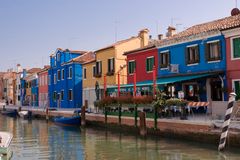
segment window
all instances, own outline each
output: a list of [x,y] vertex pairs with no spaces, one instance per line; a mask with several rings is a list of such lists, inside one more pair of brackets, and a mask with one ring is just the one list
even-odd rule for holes
[[208,42],[206,45],[205,49],[206,53],[205,52],[206,56],[206,60],[209,61],[216,61],[221,59],[221,54],[220,41],[215,41],[213,42]]
[[238,38],[233,38],[232,41],[232,58],[235,59],[235,58],[239,59],[240,57],[240,37],[236,37]]
[[110,58],[112,59],[108,59],[108,73],[106,74],[111,75],[115,74],[114,73],[114,67],[115,69],[114,62],[115,64],[114,59],[115,58]]
[[54,91],[53,96],[53,100],[56,101],[57,99],[57,93],[58,92]]
[[96,66],[94,66],[93,65],[92,70],[93,77],[95,77],[96,73]]
[[51,75],[48,75],[48,84],[51,85]]
[[68,92],[68,98],[70,101],[73,100],[73,91],[70,89]]
[[168,67],[170,63],[170,55],[169,51],[165,51],[167,52],[161,52],[160,55],[160,68],[168,68]]
[[54,66],[56,66],[56,57],[53,58],[54,62]]
[[146,62],[146,71],[149,72],[153,70],[154,62],[154,57],[147,57]]
[[240,98],[240,79],[238,80],[233,80],[233,88],[235,93],[237,94],[236,99],[237,100],[239,100]]
[[61,90],[61,93],[60,96],[62,102],[64,99],[64,90]]
[[97,62],[96,63],[96,75],[94,76],[98,77],[101,77],[102,71],[102,63],[103,62],[99,61]]
[[62,71],[62,75],[61,73],[62,79],[63,81],[65,77],[65,72],[63,68]]
[[54,84],[56,84],[57,80],[56,74],[54,74]]
[[60,54],[58,52],[57,57],[57,61],[60,61]]
[[69,67],[69,71],[68,78],[71,79],[72,77],[72,67]]
[[87,77],[86,72],[86,68],[83,68],[83,79],[86,79]]
[[128,63],[128,72],[129,74],[133,74],[135,72],[136,68],[136,61],[134,60],[130,61]]
[[199,49],[198,45],[193,45],[195,46],[190,46],[186,48],[186,64],[192,64],[199,63]]
[[57,72],[57,80],[60,81],[61,79],[61,73],[59,69]]

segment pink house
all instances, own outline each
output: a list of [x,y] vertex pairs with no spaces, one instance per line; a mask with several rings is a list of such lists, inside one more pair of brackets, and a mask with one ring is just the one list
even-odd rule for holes
[[[237,99],[240,99],[240,26],[238,26],[238,27],[223,31],[226,41],[226,46],[227,70],[226,69],[227,74],[228,90],[228,92],[230,92],[234,91],[237,95]],[[239,16],[240,18],[240,15]]]
[[48,105],[48,72],[49,66],[45,66],[39,73],[38,71],[38,75],[39,89],[39,107],[47,107]]

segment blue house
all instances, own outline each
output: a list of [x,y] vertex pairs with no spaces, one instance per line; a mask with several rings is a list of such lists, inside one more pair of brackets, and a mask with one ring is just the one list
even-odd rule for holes
[[39,95],[38,88],[38,78],[36,73],[35,76],[31,81],[31,97],[32,95],[31,100],[31,106],[39,106],[39,103],[38,99]]
[[221,101],[226,100],[227,96],[225,90],[227,88],[226,77],[226,49],[224,36],[221,34],[219,26],[217,21],[207,23],[193,26],[177,34],[174,34],[176,28],[170,27],[168,29],[167,38],[159,41],[157,46],[158,50],[159,65],[158,68],[158,78],[157,83],[162,84],[160,88],[166,92],[171,97],[178,97],[184,93],[184,98],[190,101]]
[[50,68],[48,72],[49,80],[48,94],[49,98],[50,107],[65,108],[78,108],[82,106],[82,67],[80,61],[78,61],[78,58],[82,57],[87,52],[83,51],[72,51],[67,49],[65,50],[58,48],[55,52],[55,53],[50,56]]

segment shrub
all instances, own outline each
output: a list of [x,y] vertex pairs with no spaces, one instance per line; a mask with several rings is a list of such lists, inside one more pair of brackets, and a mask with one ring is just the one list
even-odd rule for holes
[[138,97],[134,97],[133,99],[133,103],[136,104],[151,104],[153,101],[153,97],[151,96],[140,96]]
[[166,100],[166,106],[186,106],[188,102],[188,101],[181,99],[176,98],[173,98]]

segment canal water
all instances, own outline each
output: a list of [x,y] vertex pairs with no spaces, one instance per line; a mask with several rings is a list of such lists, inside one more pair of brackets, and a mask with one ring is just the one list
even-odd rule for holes
[[8,131],[13,133],[14,137],[10,147],[13,152],[12,160],[35,160],[39,159],[46,160],[44,159],[57,160],[79,160],[83,159],[90,160],[162,160],[203,160],[201,159],[210,160],[222,160],[226,159],[233,160],[240,160],[240,150],[230,149],[222,154],[218,153],[215,146],[191,143],[168,139],[151,139],[143,140],[137,136],[126,134],[114,133],[97,129],[81,129],[77,127],[62,127],[50,122],[48,123],[44,120],[33,120],[29,121],[18,118],[12,118],[0,115],[0,131]]

